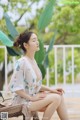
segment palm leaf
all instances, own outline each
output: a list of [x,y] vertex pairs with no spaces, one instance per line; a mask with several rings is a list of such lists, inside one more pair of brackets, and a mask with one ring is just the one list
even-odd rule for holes
[[53,49],[53,47],[55,40],[56,33],[55,33],[51,41],[50,40],[50,44],[45,56],[44,63],[45,68],[48,67],[49,63],[48,56],[49,52]]
[[50,23],[53,13],[53,8],[56,0],[50,0],[48,4],[41,15],[38,23],[38,28],[41,32],[44,28],[45,29],[46,26]]
[[52,49],[55,41],[55,37],[57,33],[57,31],[55,31],[52,39],[50,42],[47,52],[47,55]]
[[15,37],[19,35],[17,31],[10,20],[10,19],[7,13],[4,13],[4,17],[6,21],[6,25],[8,30],[13,38],[15,39]]
[[5,45],[9,47],[13,46],[13,42],[5,35],[7,34],[4,34],[1,30],[0,33],[0,39],[4,46]]
[[7,47],[7,52],[8,50],[9,55],[14,56],[18,56],[22,54],[18,51],[17,51],[13,48]]
[[44,50],[44,46],[43,41],[39,40],[39,42],[40,50],[35,54],[35,58],[38,64],[41,64],[43,61],[45,55]]
[[42,74],[42,78],[44,78],[46,73],[46,69],[45,69],[43,64],[38,64],[38,65],[40,69]]

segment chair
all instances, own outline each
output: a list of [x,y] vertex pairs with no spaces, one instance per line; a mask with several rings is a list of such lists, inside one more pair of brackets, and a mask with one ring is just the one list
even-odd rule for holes
[[[22,112],[22,108],[23,104],[19,105],[10,106],[12,105],[6,106],[0,103],[0,112],[8,112],[8,116],[9,118],[13,117],[17,117],[23,115],[23,120],[25,120],[25,117],[23,113]],[[39,120],[39,118],[37,112],[33,115],[33,120]],[[3,99],[4,102],[4,98],[1,92],[0,91],[0,95]]]

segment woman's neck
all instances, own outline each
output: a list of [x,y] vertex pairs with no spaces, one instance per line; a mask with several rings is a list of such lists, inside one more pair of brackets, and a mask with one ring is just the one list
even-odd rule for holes
[[25,56],[27,56],[29,59],[34,60],[34,57],[35,53],[26,53]]

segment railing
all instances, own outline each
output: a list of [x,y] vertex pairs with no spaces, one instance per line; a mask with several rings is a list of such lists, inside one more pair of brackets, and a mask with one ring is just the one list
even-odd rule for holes
[[[58,48],[62,48],[63,50],[63,59],[62,57],[63,63],[63,79],[64,83],[63,83],[65,86],[66,82],[66,76],[65,78],[66,74],[66,48],[71,48],[72,52],[72,56],[71,54],[72,58],[72,83],[74,86],[74,49],[79,48],[80,48],[80,45],[55,45],[53,46],[54,48],[54,57],[55,55],[54,59],[55,63],[54,61],[55,67],[55,85],[57,85],[58,81],[57,82],[58,77],[57,66],[57,52]],[[48,49],[48,46],[45,46],[46,49]],[[48,85],[48,82],[47,83]]]
[[[74,49],[79,48],[80,48],[80,45],[55,45],[53,46],[54,52],[54,63],[55,69],[54,67],[55,73],[55,86],[59,85],[58,84],[58,75],[57,66],[58,68],[57,64],[58,66],[57,60],[58,62],[57,57],[58,48],[61,48],[63,52],[63,58],[62,56],[63,64],[63,85],[66,85],[66,50],[67,48],[71,48],[72,52],[71,57],[72,55],[72,61],[71,59],[72,65],[72,83],[70,84],[74,85],[75,81],[74,83]],[[5,59],[5,90],[7,90],[8,86],[7,88],[8,84],[7,69],[7,50],[5,46],[0,46],[0,49],[4,49],[5,51],[4,57]],[[47,86],[49,86],[49,68],[47,68],[46,73],[47,73],[46,76],[47,82]],[[13,57],[13,65],[15,62],[15,57]],[[46,50],[48,49],[48,45],[43,46],[47,49]]]

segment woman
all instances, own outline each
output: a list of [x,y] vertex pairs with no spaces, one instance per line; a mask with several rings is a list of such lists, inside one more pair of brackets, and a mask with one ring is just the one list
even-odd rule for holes
[[10,87],[11,91],[15,93],[13,100],[13,104],[19,104],[24,103],[23,112],[27,119],[26,113],[27,107],[29,111],[29,112],[42,111],[44,112],[42,120],[50,120],[50,119],[56,110],[61,120],[68,120],[68,117],[65,105],[64,103],[63,94],[64,91],[61,89],[54,89],[54,90],[50,88],[43,85],[42,84],[42,75],[40,70],[35,60],[34,55],[35,57],[35,52],[39,50],[39,44],[38,39],[36,34],[32,32],[29,32],[25,31],[24,33],[20,34],[15,43],[14,44],[15,47],[20,47],[24,52],[25,53],[24,56],[19,59],[16,63],[15,69],[10,82]]

